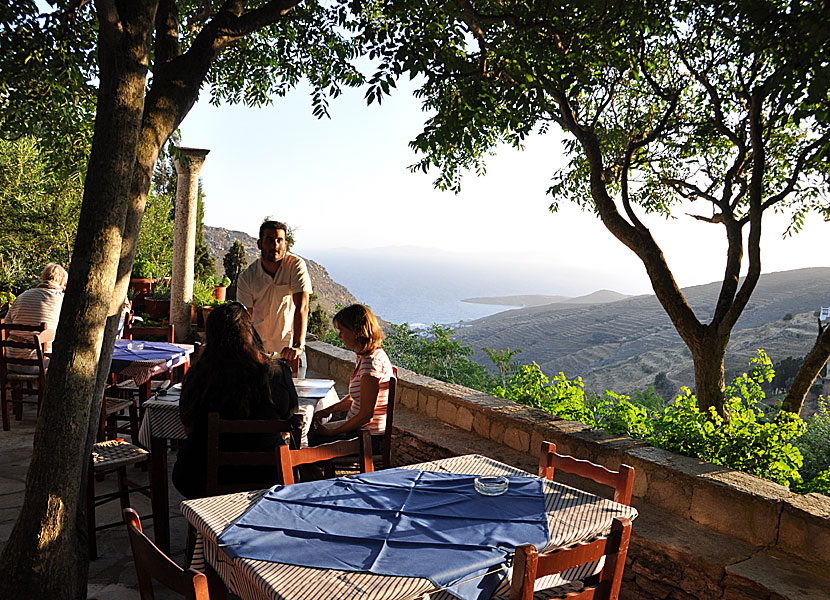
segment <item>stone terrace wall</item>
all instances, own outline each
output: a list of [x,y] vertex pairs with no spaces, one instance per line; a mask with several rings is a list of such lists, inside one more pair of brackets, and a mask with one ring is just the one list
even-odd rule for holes
[[[753,598],[776,600],[783,598],[830,599],[830,582],[823,579],[830,574],[830,498],[816,494],[797,496],[782,486],[742,473],[667,452],[629,438],[613,436],[538,410],[400,369],[394,430],[393,459],[399,465],[463,453],[480,453],[534,472],[542,440],[554,441],[560,451],[617,469],[622,462],[635,467],[634,504],[642,513],[635,523],[623,598],[650,600],[664,599]],[[308,343],[309,370],[343,384],[348,381],[354,366],[353,353],[318,342]]]

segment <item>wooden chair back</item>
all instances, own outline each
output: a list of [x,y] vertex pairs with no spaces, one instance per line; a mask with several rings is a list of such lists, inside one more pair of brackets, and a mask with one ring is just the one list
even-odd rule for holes
[[[606,558],[602,568],[599,573],[582,580],[583,586],[580,591],[569,591],[561,596],[570,600],[618,600],[631,532],[631,520],[622,518],[614,518],[610,534],[582,544],[546,553],[539,553],[533,545],[526,545],[518,547],[514,558],[509,600],[532,600],[534,593],[534,584],[537,579],[570,570]],[[544,597],[556,597],[554,588]]]
[[589,461],[557,453],[555,444],[544,441],[542,445],[540,459],[539,476],[552,480],[556,469],[580,476],[610,487],[614,489],[614,501],[621,504],[630,505],[633,490],[634,468],[623,463],[618,471],[614,471]]
[[397,367],[393,367],[394,376],[390,378],[388,388],[388,399],[385,430],[383,436],[382,466],[383,470],[391,467],[392,426],[394,419],[397,385]]
[[[0,323],[0,409],[2,416],[4,430],[10,430],[9,405],[14,403],[18,420],[22,414],[22,404],[26,402],[37,403],[38,413],[45,389],[47,346],[55,340],[55,330],[46,329],[46,322],[36,326],[19,325]],[[11,366],[27,367],[33,373],[21,373],[9,368]],[[8,350],[23,350],[27,356],[19,357]],[[36,396],[36,400],[24,400],[22,396]]]
[[[228,420],[220,419],[219,414],[214,412],[208,414],[207,455],[207,474],[206,491],[209,496],[228,493],[261,489],[281,482],[276,480],[280,470],[279,452],[273,449],[258,451],[234,450],[221,450],[219,444],[221,435],[248,435],[289,434],[291,445],[298,448],[301,433],[302,421],[301,416],[294,416],[289,420]],[[219,476],[219,470],[229,467],[274,467],[275,481],[264,482],[261,477],[253,478],[249,481],[221,482]],[[285,445],[279,449],[290,447]]]
[[147,336],[164,336],[166,341],[170,343],[174,343],[174,326],[172,323],[165,326],[154,327],[146,326],[142,326],[138,327],[134,326],[134,313],[130,312],[126,317],[123,330],[122,338],[128,340],[147,340]]
[[140,596],[142,600],[150,600],[154,598],[152,581],[155,579],[168,588],[190,600],[209,600],[209,590],[207,576],[194,569],[184,570],[159,549],[143,532],[139,516],[136,511],[130,508],[123,508],[123,514],[128,533],[138,579]]
[[366,430],[361,430],[356,433],[358,437],[347,440],[342,440],[311,447],[293,450],[285,446],[279,447],[278,452],[281,472],[284,486],[295,483],[293,472],[295,466],[330,461],[335,458],[354,455],[358,455],[360,472],[370,472],[374,471],[372,457],[371,434]]

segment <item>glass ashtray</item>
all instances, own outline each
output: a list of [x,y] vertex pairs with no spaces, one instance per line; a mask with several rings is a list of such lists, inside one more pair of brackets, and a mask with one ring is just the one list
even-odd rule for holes
[[475,490],[480,494],[488,496],[495,496],[503,494],[507,491],[509,483],[507,478],[503,476],[480,476],[475,478],[474,483]]
[[126,347],[130,350],[142,350],[144,347],[144,343],[140,342],[129,342]]

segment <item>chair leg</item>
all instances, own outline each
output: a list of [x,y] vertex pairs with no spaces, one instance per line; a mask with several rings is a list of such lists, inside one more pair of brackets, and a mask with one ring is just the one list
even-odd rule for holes
[[9,431],[10,429],[9,406],[8,391],[4,388],[0,393],[2,393],[2,398],[0,398],[0,402],[2,403],[2,415],[3,431]]
[[130,494],[129,485],[127,479],[126,467],[122,467],[117,470],[118,483],[119,497],[122,510],[130,507],[129,492]]
[[97,558],[96,523],[95,520],[95,475],[92,461],[90,458],[88,469],[86,497],[86,514],[88,547],[88,553],[90,561]]

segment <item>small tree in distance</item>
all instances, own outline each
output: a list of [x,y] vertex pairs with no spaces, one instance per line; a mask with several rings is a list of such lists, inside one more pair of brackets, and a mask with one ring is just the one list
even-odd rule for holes
[[232,284],[236,283],[237,278],[247,264],[247,260],[244,247],[237,238],[229,249],[223,258],[223,263],[225,272],[225,276],[231,280]]

